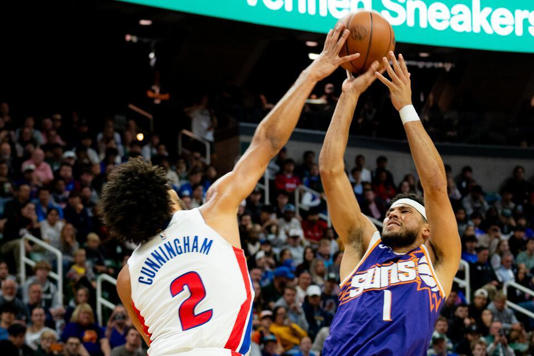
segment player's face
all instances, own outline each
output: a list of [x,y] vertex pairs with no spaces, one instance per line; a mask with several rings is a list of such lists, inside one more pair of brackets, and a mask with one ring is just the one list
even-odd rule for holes
[[421,215],[412,207],[405,205],[401,205],[387,211],[383,224],[382,237],[382,242],[387,245],[393,248],[398,248],[412,245],[416,240],[420,232],[424,225],[424,221]]

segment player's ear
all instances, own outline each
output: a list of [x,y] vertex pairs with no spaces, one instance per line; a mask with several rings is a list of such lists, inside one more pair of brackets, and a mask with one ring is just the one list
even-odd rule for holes
[[422,230],[422,236],[425,242],[431,237],[430,231],[430,227],[428,223],[426,222],[424,222]]

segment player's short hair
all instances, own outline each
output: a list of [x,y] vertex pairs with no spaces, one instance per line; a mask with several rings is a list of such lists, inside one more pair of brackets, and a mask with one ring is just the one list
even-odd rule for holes
[[170,188],[167,183],[166,172],[162,167],[154,166],[140,158],[133,158],[113,170],[103,190],[100,204],[104,222],[109,228],[112,233],[120,239],[138,244],[146,242],[164,228],[171,218],[171,200],[168,192]]
[[424,206],[424,201],[422,197],[416,194],[412,193],[400,193],[402,194],[398,194],[391,200],[390,205],[401,199],[410,199],[415,201]]

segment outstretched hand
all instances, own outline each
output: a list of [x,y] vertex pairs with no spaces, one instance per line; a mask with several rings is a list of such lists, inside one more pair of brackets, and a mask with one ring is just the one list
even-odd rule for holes
[[376,77],[385,85],[389,88],[391,96],[391,100],[394,107],[398,110],[402,109],[405,106],[412,104],[412,98],[410,74],[402,54],[399,54],[398,61],[393,52],[389,52],[388,56],[394,66],[392,67],[389,62],[387,57],[383,57],[383,63],[391,80],[388,80],[385,76],[378,72],[375,72]]
[[361,55],[358,53],[341,57],[340,58],[339,53],[350,33],[343,23],[338,23],[335,28],[330,30],[326,38],[323,49],[318,58],[316,58],[309,68],[312,75],[315,80],[319,81],[325,78],[334,72],[341,64],[355,60]]
[[362,93],[375,81],[376,77],[375,73],[379,66],[378,60],[372,63],[372,64],[366,72],[358,77],[354,77],[351,72],[347,70],[347,79],[343,82],[342,87],[342,91],[345,93],[349,93],[359,95]]

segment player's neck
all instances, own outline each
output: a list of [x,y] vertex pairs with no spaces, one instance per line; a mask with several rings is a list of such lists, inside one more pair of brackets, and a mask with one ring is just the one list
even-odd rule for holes
[[392,248],[393,252],[397,254],[405,254],[415,249],[424,243],[424,242],[417,240],[412,244],[408,246],[400,247],[396,248]]

